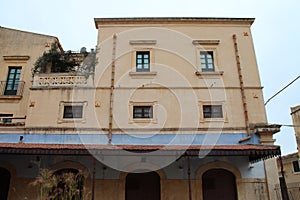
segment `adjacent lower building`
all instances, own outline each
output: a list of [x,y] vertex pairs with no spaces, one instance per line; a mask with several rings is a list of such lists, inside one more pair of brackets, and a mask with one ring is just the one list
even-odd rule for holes
[[291,107],[291,114],[293,122],[297,147],[298,152],[293,153],[283,156],[281,162],[278,158],[277,160],[278,170],[280,180],[280,184],[278,184],[276,188],[277,198],[277,199],[281,199],[281,193],[282,189],[280,187],[283,183],[285,180],[287,193],[289,197],[289,199],[299,199],[300,197],[300,168],[299,159],[300,145],[299,141],[300,133],[299,129],[300,121],[299,114],[300,106],[294,106],[296,107]]
[[298,157],[300,157],[300,105],[292,107],[291,108],[291,114],[293,122],[295,134],[297,147],[298,153]]
[[[280,132],[280,126],[267,123],[262,91],[250,28],[255,19],[249,18],[95,18],[95,25],[98,30],[98,39],[94,62],[89,56],[80,57],[78,66],[74,65],[71,70],[61,67],[63,73],[51,67],[55,64],[53,60],[48,60],[44,68],[35,65],[38,58],[51,51],[51,46],[55,44],[58,52],[64,52],[56,37],[42,35],[4,28],[0,29],[1,56],[0,67],[3,84],[0,99],[1,124],[0,129],[0,153],[1,199],[61,199],[67,194],[76,199],[132,200],[137,199],[165,200],[170,199],[208,200],[213,199],[270,199],[265,169],[264,159],[280,155],[280,147],[274,145],[273,134]],[[56,181],[46,184],[46,176]]]
[[[290,200],[293,199],[299,199],[300,197],[300,175],[299,158],[298,153],[293,153],[283,156],[282,157],[282,165],[283,173],[282,175],[281,168],[281,164],[279,159],[277,159],[278,174],[280,182],[281,183],[277,184],[275,188],[276,192],[276,199],[282,199],[282,193],[281,193],[284,182],[282,181],[285,181],[287,193],[289,197]],[[283,180],[283,176],[284,174],[284,178]]]

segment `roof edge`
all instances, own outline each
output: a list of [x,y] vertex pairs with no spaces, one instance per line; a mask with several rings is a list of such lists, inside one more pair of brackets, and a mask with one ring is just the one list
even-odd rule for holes
[[0,29],[5,29],[7,30],[20,32],[28,34],[36,35],[45,37],[49,37],[55,39],[56,44],[57,43],[60,50],[63,51],[63,48],[60,42],[58,37],[50,35],[49,35],[38,33],[27,31],[17,29],[11,28],[0,26]]
[[243,24],[247,24],[251,26],[255,20],[255,18],[233,18],[205,17],[135,17],[137,18],[134,17],[130,18],[94,18],[96,29],[98,29],[98,24],[124,24],[135,23],[133,24],[146,23],[166,24],[173,23],[177,24],[184,23],[215,23],[238,24],[236,23]]

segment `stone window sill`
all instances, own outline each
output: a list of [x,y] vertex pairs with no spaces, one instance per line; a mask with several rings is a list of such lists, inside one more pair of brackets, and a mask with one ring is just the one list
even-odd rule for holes
[[0,99],[3,100],[1,99],[14,100],[19,100],[23,97],[21,96],[7,95],[0,95]]
[[223,75],[224,71],[220,71],[206,72],[197,71],[196,70],[195,75],[200,76],[215,76],[213,75],[217,76],[215,75],[221,75],[219,76]]
[[130,77],[138,79],[139,78],[150,78],[148,79],[154,78],[157,74],[157,72],[129,72],[129,75]]

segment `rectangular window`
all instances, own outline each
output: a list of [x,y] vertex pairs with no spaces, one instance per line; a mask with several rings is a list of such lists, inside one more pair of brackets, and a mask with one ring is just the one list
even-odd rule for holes
[[153,118],[153,106],[133,106],[133,118]]
[[215,71],[214,66],[213,51],[201,51],[200,54],[201,64],[201,68],[203,72],[206,72]]
[[8,73],[6,85],[4,93],[4,95],[16,95],[18,90],[18,88],[21,72],[21,67],[9,67],[9,71]]
[[149,72],[150,70],[150,52],[148,51],[137,51],[136,54],[136,71],[139,72]]
[[0,122],[5,124],[9,123],[12,123],[12,120],[13,114],[0,114]]
[[82,118],[83,108],[83,106],[64,106],[63,118],[71,119],[72,118]]
[[297,160],[298,161],[293,161],[293,166],[294,172],[300,172],[299,161]]
[[203,105],[203,114],[204,118],[223,118],[223,114],[222,105]]

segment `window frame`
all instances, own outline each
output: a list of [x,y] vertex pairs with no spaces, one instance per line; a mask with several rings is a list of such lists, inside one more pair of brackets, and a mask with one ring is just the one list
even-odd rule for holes
[[[152,123],[156,124],[157,122],[157,101],[147,102],[138,102],[130,101],[129,104],[129,110],[130,116],[129,123]],[[134,107],[138,107],[136,106],[144,107],[148,107],[146,106],[152,107],[152,118],[135,118],[134,115]]]
[[[223,118],[223,110],[222,105],[203,105],[202,107],[203,113],[203,117],[207,119]],[[206,110],[209,110],[209,112],[206,112]]]
[[[136,51],[136,60],[135,64],[136,68],[136,72],[150,72],[151,70],[151,54],[149,50],[140,50]],[[141,64],[141,69],[138,68],[138,65]],[[145,65],[148,64],[148,68],[145,68]],[[138,60],[141,60],[141,63],[138,63]],[[146,59],[148,63],[143,62],[145,61]],[[146,54],[148,58],[145,58],[145,56]],[[139,55],[141,55],[141,58],[139,58]]]
[[83,105],[64,105],[63,118],[66,119],[78,119],[82,118],[83,112]]
[[[16,96],[18,93],[19,86],[19,82],[21,81],[22,70],[22,66],[8,66],[8,69],[6,82],[4,92],[3,94],[6,96]],[[8,89],[8,87],[11,85],[12,89]],[[15,70],[14,74],[13,72],[12,74],[12,70]],[[12,84],[11,84],[8,83],[12,81]],[[11,75],[13,75],[12,79],[11,76]],[[19,74],[18,72],[19,70]],[[15,88],[16,86],[16,90]]]
[[300,173],[300,167],[299,160],[294,161],[292,162],[293,168],[293,172],[296,173]]
[[[136,119],[153,119],[153,106],[148,106],[134,105],[133,108],[133,118]],[[140,114],[141,116],[142,117],[138,117],[135,115]],[[137,113],[138,108],[140,111],[140,113]]]
[[[132,45],[131,54],[131,60],[130,64],[131,66],[131,70],[129,73],[129,74],[132,78],[136,78],[138,79],[143,78],[144,80],[145,76],[147,78],[152,78],[157,74],[155,73],[157,72],[153,71],[154,67],[155,67],[153,63],[155,63],[155,49],[152,47],[148,45]],[[148,52],[150,53],[149,62],[150,66],[149,71],[137,71],[136,63],[137,59],[136,51],[137,52]]]
[[[213,72],[217,71],[215,69],[215,60],[214,51],[208,50],[200,50],[200,60],[201,72]],[[211,59],[212,63],[209,63],[209,59],[208,56],[209,54],[212,58]],[[206,62],[202,63],[202,55],[204,55],[205,61]],[[208,64],[212,64],[212,68],[209,68]]]
[[[204,43],[203,44],[199,43],[195,43],[195,55],[196,61],[195,59],[195,64],[197,67],[196,75],[200,77],[207,75],[211,76],[212,75],[216,75],[216,77],[219,77],[221,74],[222,76],[224,72],[219,70],[218,53],[218,48],[219,43],[214,43],[210,44]],[[201,52],[213,52],[213,64],[214,70],[212,71],[204,71],[202,70],[201,59]]]
[[[205,123],[206,122],[213,122],[211,121],[219,122],[223,122],[227,123],[228,121],[227,113],[225,103],[225,101],[212,101],[214,102],[208,101],[199,101],[199,105],[200,121],[201,122]],[[209,118],[204,116],[204,106],[221,106],[222,112],[222,117],[217,117]]]
[[[81,123],[85,123],[86,121],[86,117],[85,110],[86,112],[87,101],[78,101],[74,102],[64,101],[60,101],[59,106],[59,110],[58,123],[68,123],[73,122],[77,123],[77,122]],[[82,114],[81,118],[65,118],[64,115],[65,107],[68,106],[82,106]]]

